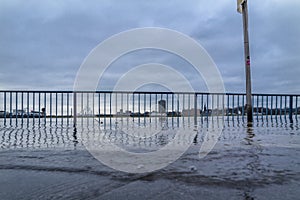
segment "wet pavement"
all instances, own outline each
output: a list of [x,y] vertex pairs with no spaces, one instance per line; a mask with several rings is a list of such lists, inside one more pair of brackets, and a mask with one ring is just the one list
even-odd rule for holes
[[[297,123],[291,124],[267,122],[255,122],[251,128],[242,123],[225,123],[221,136],[217,138],[207,138],[213,140],[217,140],[217,144],[206,157],[199,159],[199,150],[205,139],[200,131],[196,138],[192,138],[193,142],[189,149],[177,160],[166,167],[153,172],[135,174],[117,171],[103,164],[92,156],[83,144],[80,134],[88,132],[86,128],[77,130],[76,136],[69,126],[37,126],[33,127],[7,126],[0,126],[0,199],[299,199],[300,193],[300,131]],[[164,145],[169,141],[167,135],[163,141],[160,136],[155,140],[137,141],[135,146],[133,140],[121,138],[117,135],[107,133],[105,137],[119,144],[122,143],[139,149],[149,147],[156,149]]]

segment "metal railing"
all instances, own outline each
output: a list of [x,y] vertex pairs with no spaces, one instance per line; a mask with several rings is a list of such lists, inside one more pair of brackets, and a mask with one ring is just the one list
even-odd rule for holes
[[[1,121],[5,124],[33,124],[50,123],[71,125],[75,125],[79,119],[89,118],[96,119],[100,122],[106,123],[108,119],[110,124],[113,118],[130,118],[145,121],[154,119],[160,117],[164,117],[177,119],[182,118],[186,118],[195,124],[200,123],[209,118],[227,120],[246,120],[246,114],[245,108],[246,100],[246,96],[242,93],[228,93],[224,94],[212,93],[187,93],[183,92],[179,93],[165,92],[122,92],[100,91],[91,92],[55,91],[12,91],[2,90],[0,93],[0,115]],[[252,103],[253,119],[257,121],[279,120],[286,123],[289,122],[298,121],[298,116],[300,113],[300,95],[266,94],[252,94]]]
[[72,112],[73,102],[72,104],[73,95],[73,91],[0,91],[0,118],[4,118],[3,119],[4,124],[20,123],[22,124],[39,123],[45,122],[54,123],[58,123],[59,119],[64,122],[63,118],[65,118],[68,125],[72,119],[73,114]]

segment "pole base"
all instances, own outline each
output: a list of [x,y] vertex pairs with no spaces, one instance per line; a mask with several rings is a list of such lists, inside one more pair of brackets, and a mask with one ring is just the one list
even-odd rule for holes
[[252,123],[253,122],[253,118],[252,107],[251,105],[246,105],[247,117],[247,121],[248,123]]

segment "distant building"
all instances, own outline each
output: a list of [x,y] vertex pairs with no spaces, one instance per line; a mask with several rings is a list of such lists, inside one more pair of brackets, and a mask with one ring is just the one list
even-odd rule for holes
[[192,109],[183,109],[182,112],[182,116],[195,116],[195,110],[196,112],[197,117],[198,116],[200,116],[201,112],[201,110],[200,109],[196,109],[196,110],[194,108],[190,108]]
[[130,116],[131,115],[131,111],[126,110],[124,113],[123,109],[119,109],[121,110],[115,114],[118,116]]
[[160,113],[166,113],[166,101],[164,100],[160,100],[159,102],[158,100],[159,112]]

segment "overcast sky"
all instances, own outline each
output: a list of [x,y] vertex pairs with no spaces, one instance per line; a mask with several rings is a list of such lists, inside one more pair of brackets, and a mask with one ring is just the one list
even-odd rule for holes
[[[174,0],[170,1],[156,0],[149,1],[143,0],[102,0],[96,1],[62,0],[19,0],[0,0],[0,89],[27,89],[68,90],[72,89],[76,73],[84,59],[95,46],[112,35],[132,28],[153,27],[160,27],[172,29],[184,33],[197,41],[207,50],[219,69],[225,84],[226,92],[244,92],[245,84],[244,77],[242,15],[236,12],[236,0],[217,0],[213,1],[203,0]],[[249,0],[249,28],[252,75],[252,88],[254,93],[295,93],[300,94],[300,0]],[[119,60],[107,74],[106,81],[100,89],[110,89],[114,79],[116,81],[126,65],[133,65],[156,61],[179,68],[184,66],[184,62],[164,52],[142,51]],[[196,90],[202,90],[203,83],[199,80],[201,86]]]

